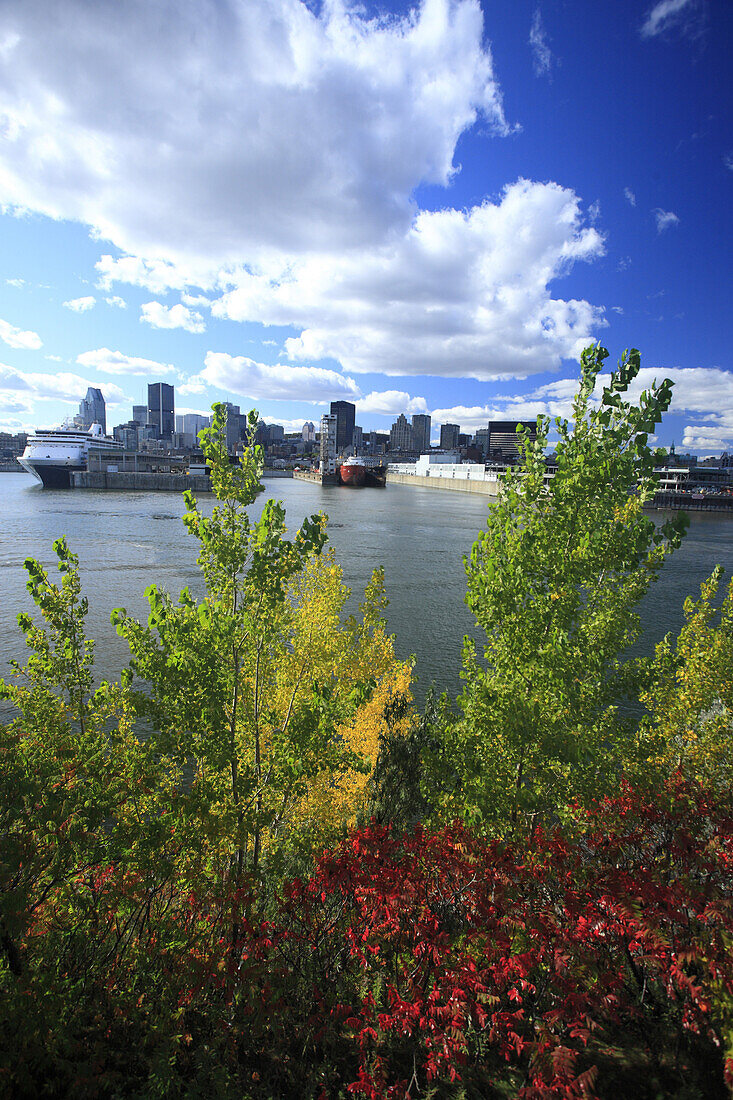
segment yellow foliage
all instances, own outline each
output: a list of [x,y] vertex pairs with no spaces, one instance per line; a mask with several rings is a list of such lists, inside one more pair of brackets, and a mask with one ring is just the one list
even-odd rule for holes
[[679,768],[687,777],[716,785],[730,786],[733,776],[733,754],[731,742],[733,731],[733,579],[729,585],[719,613],[714,606],[722,572],[719,566],[701,588],[700,601],[687,600],[685,604],[686,621],[674,646],[667,637],[657,648],[655,664],[656,678],[652,688],[641,698],[651,712],[644,731],[650,742],[650,761],[668,773]]
[[333,741],[347,753],[357,754],[363,767],[325,768],[309,780],[307,792],[287,805],[281,821],[298,830],[305,829],[322,841],[355,818],[379,750],[380,740],[388,728],[388,717],[400,702],[400,718],[392,720],[391,729],[406,729],[410,719],[412,664],[396,660],[393,637],[386,633],[382,612],[386,603],[381,572],[377,570],[368,586],[360,617],[341,622],[344,606],[350,595],[332,548],[311,559],[290,586],[291,622],[288,648],[281,654],[269,683],[267,705],[271,736],[289,721],[291,715],[314,691],[328,696],[331,706],[344,715],[333,731]]
[[[367,700],[357,711],[352,720],[340,727],[337,734],[352,751],[362,757],[369,770],[345,769],[339,772],[322,772],[311,785],[310,791],[299,807],[300,814],[314,826],[319,833],[336,832],[341,826],[353,824],[362,805],[365,790],[376,761],[382,737],[389,731],[405,734],[412,719],[411,708],[401,708],[401,714],[389,724],[388,718],[391,708],[403,701],[412,702],[411,687],[412,671],[410,665],[393,660]],[[378,641],[391,646],[391,639],[384,635]]]

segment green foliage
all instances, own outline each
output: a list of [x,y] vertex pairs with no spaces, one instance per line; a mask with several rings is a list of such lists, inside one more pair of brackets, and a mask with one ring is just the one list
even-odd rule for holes
[[[366,604],[365,621],[342,628],[338,618],[348,593],[332,558],[318,566],[326,537],[324,516],[308,517],[292,539],[287,539],[283,504],[268,499],[256,520],[248,512],[261,488],[262,449],[250,444],[237,467],[227,459],[224,406],[214,406],[213,425],[200,436],[218,502],[209,518],[202,513],[192,494],[186,493],[185,527],[200,541],[199,563],[206,583],[206,595],[199,603],[184,589],[177,604],[154,584],[147,591],[151,611],[146,626],[119,609],[112,618],[131,648],[133,675],[144,685],[135,695],[136,708],[151,725],[153,747],[177,785],[175,832],[194,850],[207,850],[212,876],[240,880],[246,870],[259,871],[266,846],[271,856],[283,843],[296,842],[308,820],[292,825],[292,814],[318,775],[369,770],[371,766],[339,732],[369,694],[386,667],[370,668],[370,640],[380,623],[378,585]],[[349,653],[363,664],[361,680],[350,675],[343,657]],[[385,660],[395,662],[391,648]]]
[[113,859],[143,863],[140,853],[152,851],[148,820],[142,809],[151,776],[149,753],[134,735],[129,692],[123,685],[103,683],[93,691],[92,675],[93,646],[83,632],[88,603],[81,596],[77,560],[62,537],[54,544],[62,583],[54,584],[38,561],[26,561],[29,591],[47,626],[36,626],[28,614],[18,616],[30,653],[26,666],[13,662],[13,682],[0,682],[0,696],[14,706],[18,714],[7,726],[0,726],[0,828],[4,840],[0,849],[0,944],[11,972],[20,975],[25,968],[23,943],[50,896],[56,899],[55,924],[62,938],[73,937],[82,917],[82,881],[90,869]]
[[647,441],[670,403],[672,382],[666,380],[632,402],[624,397],[641,367],[638,351],[626,352],[596,405],[590,400],[607,350],[594,345],[583,353],[581,384],[573,405],[572,422],[555,419],[557,473],[546,480],[544,456],[550,420],[540,416],[535,443],[525,434],[522,463],[505,478],[498,502],[490,507],[486,530],[479,536],[466,563],[468,582],[467,602],[487,636],[482,659],[471,641],[465,640],[463,719],[449,729],[449,751],[464,780],[456,795],[444,800],[444,811],[504,826],[531,827],[539,815],[554,814],[575,797],[585,799],[610,787],[629,758],[628,729],[619,719],[617,701],[636,687],[634,666],[620,656],[639,634],[638,602],[684,533],[682,517],[658,527],[641,511],[654,492],[655,455]]

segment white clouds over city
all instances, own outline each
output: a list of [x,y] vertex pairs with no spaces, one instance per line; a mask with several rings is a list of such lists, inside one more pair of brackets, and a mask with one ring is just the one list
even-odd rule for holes
[[199,313],[179,303],[170,308],[156,301],[152,301],[142,305],[140,319],[155,328],[168,329],[180,328],[195,334],[203,333],[205,329],[204,317]]
[[30,331],[24,331],[4,320],[0,320],[0,338],[5,344],[14,349],[31,350],[35,350],[40,349],[43,345],[41,340],[37,333]]
[[171,374],[176,369],[171,365],[140,357],[130,356],[118,351],[114,351],[107,348],[101,348],[82,353],[77,357],[76,362],[81,366],[88,367],[106,373],[148,377]]
[[285,343],[291,359],[335,358],[348,372],[379,372],[389,376],[427,374],[485,379],[526,375],[557,368],[562,358],[573,356],[603,323],[602,311],[583,300],[564,301],[553,297],[548,285],[578,261],[594,259],[605,251],[599,231],[584,224],[579,200],[573,192],[555,185],[521,180],[506,188],[500,200],[464,211],[421,212],[408,233],[373,251],[333,256],[311,256],[275,277],[253,272],[239,274],[237,286],[212,304],[213,315],[232,319],[294,326],[303,332]]
[[109,405],[121,404],[129,399],[117,384],[93,382],[69,372],[49,373],[24,372],[0,363],[0,400],[5,414],[11,407],[15,412],[30,413],[35,400],[50,401],[59,401],[70,404],[78,403],[85,395],[89,385],[100,385],[106,401]]
[[333,370],[316,367],[303,367],[288,365],[269,365],[257,362],[244,356],[233,356],[209,351],[205,358],[205,366],[200,376],[200,380],[225,392],[252,399],[293,400],[321,403],[338,399],[352,400],[359,395],[358,385],[351,379]]

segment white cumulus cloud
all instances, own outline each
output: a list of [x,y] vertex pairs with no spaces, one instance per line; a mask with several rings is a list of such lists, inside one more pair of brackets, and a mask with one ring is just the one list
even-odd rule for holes
[[175,370],[174,366],[143,358],[130,356],[118,351],[113,351],[107,348],[101,348],[83,353],[78,356],[76,362],[81,366],[93,368],[104,373],[119,374],[138,376],[156,376],[162,374],[169,374]]
[[397,390],[388,390],[386,391],[374,391],[356,401],[357,415],[367,415],[374,414],[391,415],[425,413],[429,411],[424,397],[411,397],[408,392]]
[[632,189],[627,186],[624,190],[624,194],[627,200],[633,208],[636,206],[636,196]]
[[92,296],[85,296],[65,301],[62,303],[64,307],[74,312],[81,313],[91,310],[96,305],[96,299]]
[[0,203],[83,222],[132,256],[215,259],[222,265],[259,249],[299,250],[365,245],[411,223],[411,196],[418,183],[448,184],[456,168],[453,158],[457,140],[479,117],[498,133],[508,132],[489,48],[484,42],[480,0],[425,0],[405,15],[369,18],[360,7],[341,0],[316,5],[299,0],[223,0],[90,3],[86,0],[64,0],[61,19],[57,0],[28,0],[0,7],[0,39],[5,43],[2,77]]
[[118,296],[109,296],[104,299],[108,305],[115,308],[123,309],[127,309],[127,303],[122,297]]
[[604,322],[601,310],[582,300],[563,300],[552,295],[549,285],[579,260],[592,260],[604,252],[603,238],[595,228],[584,225],[578,198],[571,190],[522,180],[506,188],[499,203],[486,202],[467,211],[447,210],[419,213],[408,234],[372,251],[309,257],[274,275],[252,271],[239,273],[236,287],[211,305],[215,317],[298,327],[302,334],[286,341],[287,354],[294,359],[336,358],[348,372],[379,372],[390,376],[428,374],[485,379],[528,375],[559,367],[561,359],[574,356]]
[[156,328],[167,329],[181,328],[191,333],[197,334],[205,332],[205,323],[202,315],[180,303],[170,307],[156,301],[152,301],[141,305],[141,320]]
[[[107,403],[113,405],[122,403],[129,400],[119,386],[109,383],[92,382],[73,373],[63,372],[52,374],[20,371],[0,363],[0,395],[8,394],[21,395],[21,399],[27,401],[31,398],[35,400],[50,400],[68,403],[77,403],[85,396],[89,385],[99,385]],[[28,404],[29,411],[33,405]]]
[[16,327],[4,320],[0,320],[0,340],[12,348],[26,350],[37,350],[43,346],[40,337],[34,331],[24,331]]
[[205,358],[205,367],[198,378],[205,383],[225,391],[256,400],[299,400],[317,403],[339,399],[352,400],[359,395],[359,389],[355,381],[331,369],[285,365],[271,365],[260,363],[243,356],[234,356],[224,353],[208,352]]

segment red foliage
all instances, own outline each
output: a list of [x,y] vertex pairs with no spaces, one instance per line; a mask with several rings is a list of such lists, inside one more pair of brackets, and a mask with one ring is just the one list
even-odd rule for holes
[[[74,1005],[74,1059],[88,1049],[98,1053],[82,1070],[90,1082],[119,1081],[131,1073],[130,1050],[143,1089],[151,1063],[173,1066],[181,1089],[194,1079],[205,1092],[209,1062],[247,1096],[344,1095],[380,1100],[424,1094],[431,1082],[447,1097],[462,1080],[470,1096],[512,1095],[525,1100],[630,1095],[723,1097],[733,1090],[733,1065],[723,1055],[733,990],[733,812],[700,790],[676,781],[654,798],[628,791],[585,815],[572,839],[557,831],[536,834],[531,845],[487,841],[458,824],[433,833],[420,829],[408,837],[372,824],[321,857],[310,880],[290,882],[264,921],[260,887],[230,897],[194,894],[189,886],[152,885],[132,872],[105,866],[87,874],[91,920],[53,967],[53,988],[68,1028],[67,1006]],[[18,1012],[36,1003],[34,1029],[48,1016],[48,998],[29,971],[18,983]],[[41,909],[26,947],[58,934],[58,918]],[[51,1021],[39,1049],[55,1073]],[[67,993],[90,989],[88,1011]],[[675,1088],[683,1078],[692,1082],[686,1093]]]
[[[290,960],[309,956],[317,983],[312,999],[321,1037],[329,1028],[356,1040],[358,1070],[347,1091],[371,1099],[406,1096],[405,1064],[428,1080],[452,1081],[478,1060],[497,1066],[497,1077],[515,1069],[522,1100],[596,1096],[597,1056],[612,1049],[615,1036],[659,1022],[716,1052],[720,1045],[719,1023],[712,1010],[714,992],[733,995],[733,960],[729,948],[733,924],[733,822],[730,813],[679,781],[660,800],[642,799],[630,791],[587,814],[582,841],[567,842],[558,832],[538,835],[530,848],[479,839],[459,824],[433,834],[420,830],[408,838],[374,825],[353,835],[334,852],[323,855],[311,880],[290,885],[277,922],[264,928],[245,952],[266,966],[273,989],[288,984]],[[357,994],[350,1005],[334,999],[348,989]]]

